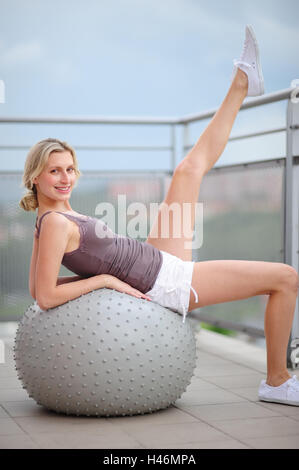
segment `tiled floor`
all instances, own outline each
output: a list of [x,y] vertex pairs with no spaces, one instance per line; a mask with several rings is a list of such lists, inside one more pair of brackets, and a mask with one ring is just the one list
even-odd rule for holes
[[[255,346],[202,329],[197,336],[198,351],[197,366],[191,384],[175,405],[165,410],[142,416],[105,418],[77,417],[58,415],[43,408],[30,399],[18,380],[14,367],[13,352],[13,332],[5,337],[5,363],[0,365],[0,448],[6,449],[25,448],[37,448],[56,449],[60,448],[131,449],[208,449],[299,448],[299,407],[259,402],[257,396],[257,390],[261,379],[265,377],[266,365],[266,357],[265,350]],[[299,375],[299,371],[289,373]]]

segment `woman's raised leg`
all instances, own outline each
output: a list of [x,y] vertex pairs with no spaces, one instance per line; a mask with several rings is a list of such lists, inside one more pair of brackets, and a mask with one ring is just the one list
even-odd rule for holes
[[159,212],[146,241],[159,249],[170,253],[184,260],[192,261],[192,250],[191,245],[194,227],[196,211],[196,203],[198,202],[200,186],[203,177],[214,165],[219,158],[226,145],[236,117],[248,90],[248,79],[246,73],[238,69],[224,100],[205,130],[191,150],[175,169],[171,183],[166,196],[159,208]]
[[264,327],[267,350],[267,385],[278,386],[290,378],[286,365],[287,347],[292,325],[298,291],[298,275],[295,269],[287,264],[261,261],[223,260],[213,260],[195,263],[192,281],[192,286],[198,294],[198,300],[196,304],[192,290],[190,295],[189,311],[209,305],[244,299],[259,295],[269,295],[264,321]]

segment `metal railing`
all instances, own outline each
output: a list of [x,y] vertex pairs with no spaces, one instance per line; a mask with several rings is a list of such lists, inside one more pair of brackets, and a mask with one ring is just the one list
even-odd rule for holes
[[[299,152],[299,89],[294,87],[289,88],[252,99],[243,103],[240,110],[244,110],[284,100],[287,100],[286,126],[249,133],[231,136],[228,141],[233,141],[282,132],[286,132],[286,152],[284,178],[283,201],[284,212],[283,255],[283,262],[292,266],[298,271],[299,263]],[[288,366],[297,366],[299,363],[299,322],[298,299],[297,300],[292,332],[290,337],[287,356],[288,360]],[[209,323],[225,328],[236,329],[254,336],[264,336],[264,331],[260,328],[254,328],[243,325],[238,325],[234,322],[222,321],[218,319],[213,320],[207,315],[202,315],[198,312],[197,317]],[[213,110],[197,114],[187,116],[180,120],[180,124],[184,124],[184,152],[188,151],[194,145],[189,144],[189,134],[188,130],[190,123],[197,122],[204,119],[211,118],[218,109]],[[220,172],[240,168],[242,165],[232,165],[224,167],[214,167],[211,172],[216,171]],[[249,162],[245,165],[248,166],[253,163]]]
[[[286,155],[279,159],[279,164],[284,168],[283,179],[282,204],[283,210],[283,234],[282,261],[293,266],[298,271],[298,246],[299,242],[298,231],[299,161],[299,107],[296,88],[291,87],[280,91],[244,101],[240,111],[284,100],[287,101],[286,126],[284,126],[231,136],[229,141],[238,141],[259,136],[272,135],[276,133],[286,132]],[[8,117],[0,116],[0,124],[61,124],[84,125],[132,125],[167,126],[170,130],[170,145],[148,146],[131,146],[76,145],[75,149],[95,151],[150,151],[165,151],[170,153],[171,159],[171,166],[170,175],[175,168],[177,163],[179,150],[177,142],[177,130],[183,127],[183,144],[181,148],[179,160],[194,146],[190,142],[189,130],[191,125],[210,118],[216,113],[217,109],[213,109],[202,113],[198,113],[178,118],[134,117],[113,117],[95,116],[91,117],[73,116],[52,117],[38,116],[33,117],[27,116]],[[216,319],[199,311],[195,311],[189,315],[206,322],[225,328],[246,332],[250,335],[264,337],[263,329],[226,320]],[[250,162],[234,165],[216,166],[210,171],[206,178],[216,174],[230,173],[247,168],[260,167],[269,164],[274,164],[274,160]],[[299,323],[298,302],[297,302],[294,322],[288,352],[288,360],[290,365],[291,352],[293,364],[299,348]],[[23,145],[0,145],[0,151],[19,150],[26,150],[31,146]]]

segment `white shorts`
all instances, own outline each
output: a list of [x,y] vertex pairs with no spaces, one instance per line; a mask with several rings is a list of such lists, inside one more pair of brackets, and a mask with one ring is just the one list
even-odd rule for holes
[[184,261],[177,257],[164,251],[160,250],[163,257],[162,265],[154,285],[152,289],[146,293],[153,301],[163,306],[183,315],[183,321],[184,323],[188,311],[190,296],[190,289],[194,292],[196,302],[198,302],[198,297],[196,292],[191,285],[194,265],[194,261]]

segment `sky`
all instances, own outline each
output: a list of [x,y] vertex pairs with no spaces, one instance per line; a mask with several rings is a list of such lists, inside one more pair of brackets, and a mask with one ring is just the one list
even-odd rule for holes
[[[5,83],[5,103],[0,104],[0,116],[120,116],[177,117],[218,108],[229,88],[233,67],[233,59],[238,59],[242,51],[246,23],[253,26],[259,43],[266,94],[288,88],[293,80],[299,78],[298,31],[299,0],[86,0],[0,0],[0,77]],[[125,126],[0,124],[0,145],[32,145],[43,138],[56,137],[67,141],[76,148],[76,145],[170,145],[170,133],[167,127]],[[171,161],[169,152],[147,152],[77,151],[80,169],[168,169]],[[217,164],[229,164],[283,156],[285,152],[284,133],[268,137],[229,143]],[[239,113],[231,135],[285,125],[286,102],[277,103]],[[23,170],[27,151],[0,150],[0,170]],[[190,143],[195,143],[208,121],[190,128]],[[182,141],[182,128],[177,128],[177,162],[185,156],[180,147]]]

